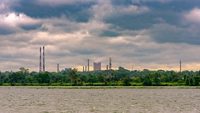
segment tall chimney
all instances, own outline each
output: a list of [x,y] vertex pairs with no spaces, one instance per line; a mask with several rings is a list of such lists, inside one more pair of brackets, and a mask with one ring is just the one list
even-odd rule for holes
[[45,46],[43,46],[43,72],[45,72]]
[[90,69],[89,58],[87,64],[88,62],[88,66],[86,67],[88,67],[88,71],[89,73]]
[[40,50],[39,53],[40,51],[39,55],[40,53],[39,60],[39,72],[43,71],[42,70],[42,48],[40,46]]
[[109,70],[113,69],[112,68],[112,60],[110,56],[109,61]]
[[59,70],[60,67],[58,63],[57,66],[57,72],[60,72],[60,68]]
[[182,61],[180,59],[180,75],[182,71]]

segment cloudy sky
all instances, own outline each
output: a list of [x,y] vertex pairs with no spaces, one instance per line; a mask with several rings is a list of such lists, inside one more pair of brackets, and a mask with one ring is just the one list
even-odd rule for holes
[[56,70],[56,64],[59,63],[61,68],[68,67],[75,67],[81,65],[86,65],[86,59],[90,57],[91,61],[101,61],[103,66],[107,65],[109,57],[112,57],[114,67],[123,66],[127,68],[140,69],[165,69],[174,70],[178,69],[179,61],[182,58],[183,65],[183,69],[196,70],[200,69],[200,0],[0,0],[0,71],[11,70],[17,70],[21,67],[25,67],[38,72],[39,54],[39,47],[45,45],[46,47],[46,67],[48,71],[52,71]]

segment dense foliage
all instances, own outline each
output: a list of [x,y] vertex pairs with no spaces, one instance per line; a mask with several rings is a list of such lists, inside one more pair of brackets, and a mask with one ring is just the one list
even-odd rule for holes
[[200,72],[198,71],[186,71],[180,72],[159,70],[157,71],[152,71],[144,69],[143,71],[130,71],[125,69],[121,67],[117,70],[96,71],[94,72],[77,72],[77,70],[73,69],[62,71],[58,73],[54,72],[40,72],[42,73],[34,72],[30,72],[26,69],[24,68],[20,68],[20,70],[16,72],[0,72],[0,85],[70,85],[68,86],[75,85],[79,85],[102,86],[106,85],[111,86],[111,85],[120,86],[124,85],[125,86],[138,86],[142,85],[147,86],[168,86],[181,85],[196,86],[200,85]]

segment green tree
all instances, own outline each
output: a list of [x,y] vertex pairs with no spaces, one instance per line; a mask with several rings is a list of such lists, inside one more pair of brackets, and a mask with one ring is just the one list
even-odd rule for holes
[[73,86],[74,85],[78,85],[78,83],[80,79],[78,76],[77,71],[76,69],[71,69],[70,71],[69,69],[68,75],[69,73],[69,78]]
[[126,86],[130,86],[131,84],[131,78],[128,76],[127,76],[123,78],[123,85]]
[[154,76],[153,74],[153,85],[159,86],[161,82],[160,77],[161,76],[157,71]]
[[40,84],[47,83],[49,84],[50,82],[50,77],[48,72],[42,72],[44,73],[39,73],[37,77],[36,78],[37,80]]
[[152,84],[152,82],[149,76],[145,76],[144,78],[143,85],[146,86],[151,86]]

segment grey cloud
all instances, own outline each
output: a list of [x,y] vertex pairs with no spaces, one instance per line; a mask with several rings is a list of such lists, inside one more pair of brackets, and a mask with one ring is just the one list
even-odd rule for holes
[[[80,22],[87,22],[91,16],[89,11],[87,10],[95,3],[80,2],[82,3],[72,4],[62,4],[57,7],[53,7],[50,5],[41,5],[36,2],[38,1],[27,1],[21,0],[20,3],[20,5],[13,7],[13,11],[14,10],[17,12],[21,12],[31,17],[36,18],[49,18],[60,17],[64,15],[65,16],[69,18],[70,20]],[[49,0],[47,0],[47,3],[50,3]],[[56,2],[60,2],[58,1],[53,1]],[[51,4],[54,5],[56,4]]]
[[[11,8],[12,12],[19,12],[16,14],[24,14],[26,18],[33,20],[37,20],[38,22],[31,24],[17,24],[13,27],[0,26],[0,48],[1,52],[0,59],[1,64],[0,69],[3,70],[17,69],[22,66],[30,68],[36,71],[38,70],[39,47],[45,45],[46,47],[46,51],[47,69],[51,71],[56,69],[56,64],[60,63],[63,68],[79,65],[86,65],[86,59],[89,58],[93,61],[97,59],[106,65],[108,61],[108,57],[113,57],[113,66],[126,66],[133,63],[136,66],[140,66],[143,68],[150,67],[158,67],[167,64],[176,66],[179,59],[183,59],[183,62],[188,64],[199,63],[200,59],[198,56],[200,55],[196,50],[200,49],[199,45],[200,43],[198,36],[199,36],[199,26],[192,24],[184,24],[185,20],[182,20],[180,15],[192,7],[190,2],[190,7],[184,8],[187,5],[185,4],[176,12],[176,7],[171,9],[169,4],[177,3],[173,6],[179,6],[176,1],[164,2],[159,0],[154,0],[151,2],[146,1],[135,3],[118,3],[113,3],[105,4],[109,1],[101,1],[85,3],[75,4],[68,4],[53,6],[46,4],[41,5],[35,4],[35,1],[23,1],[25,0],[19,2],[20,5]],[[111,9],[118,9],[115,11],[105,10],[104,8]],[[119,10],[123,8],[123,12]],[[184,49],[180,51],[183,47]]]
[[57,1],[53,0],[35,0],[38,5],[48,5],[54,7],[62,5],[73,5],[79,3],[85,3],[96,2],[93,0],[55,0]]
[[159,43],[183,43],[194,44],[196,45],[200,44],[200,40],[199,35],[200,35],[198,29],[197,31],[193,30],[195,31],[189,30],[192,28],[185,27],[187,28],[182,27],[182,28],[176,26],[165,24],[156,24],[158,25],[153,25],[155,26],[150,29],[150,34],[154,40],[158,42]]
[[70,51],[73,53],[79,55],[84,55],[82,56],[86,55],[89,56],[87,55],[91,56],[89,55],[101,54],[101,53],[98,48],[98,50],[96,49],[90,48],[86,49],[88,48],[75,48],[77,49]]
[[66,17],[64,16],[60,18],[43,19],[40,21],[42,21],[42,25],[40,29],[43,31],[47,31],[51,33],[57,33],[61,32],[59,33],[66,32],[73,32],[77,30],[77,32],[80,28],[79,29],[80,25],[80,24],[76,22],[70,20]]
[[112,24],[113,24],[117,29],[118,27],[122,29],[137,30],[148,28],[152,26],[152,25],[157,21],[150,17],[152,16],[150,14],[148,18],[147,14],[146,16],[142,15],[115,15],[117,16],[113,16],[106,19],[106,22]]
[[10,11],[11,11],[12,7],[19,4],[17,3],[20,1],[16,0],[1,0],[0,3],[0,13],[3,14],[1,13],[6,13]]
[[101,34],[100,32],[99,36],[106,37],[115,37],[120,35],[121,34],[117,32],[112,30],[103,30],[105,31],[101,31]]
[[16,30],[14,30],[8,27],[0,26],[0,35],[6,35],[16,33]]
[[24,25],[20,26],[22,29],[27,30],[35,30],[39,28],[41,28],[42,25],[40,24],[36,24],[32,25]]
[[8,12],[6,13],[0,14],[0,19],[1,17],[0,24],[0,34],[11,34],[19,32],[23,32],[23,31],[36,29],[40,27],[41,26],[41,22],[40,24],[39,20],[29,17],[26,15],[22,13]]

